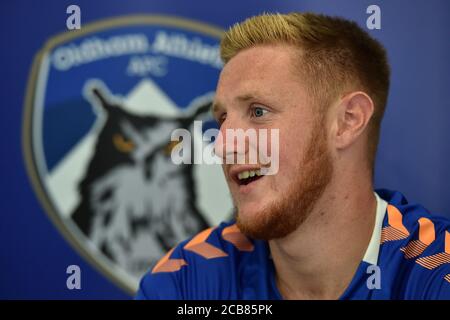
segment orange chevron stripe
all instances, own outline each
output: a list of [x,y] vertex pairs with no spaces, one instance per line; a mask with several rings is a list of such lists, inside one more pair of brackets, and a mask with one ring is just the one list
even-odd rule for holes
[[222,238],[227,241],[233,244],[238,250],[250,252],[254,250],[254,247],[250,240],[240,231],[236,224],[227,227],[223,229],[222,234]]
[[212,232],[215,228],[211,227],[201,232],[185,245],[184,248],[185,250],[193,252],[207,259],[223,257],[229,256],[225,252],[218,248],[206,242],[207,239]]
[[183,259],[169,259],[169,258],[174,250],[174,248],[173,248],[162,258],[160,260],[155,266],[152,271],[152,273],[167,272],[174,272],[180,270],[182,266],[187,265],[186,261]]
[[419,226],[419,240],[415,240],[410,242],[407,246],[400,249],[405,254],[405,258],[408,259],[414,258],[422,254],[425,250],[435,239],[435,232],[434,223],[430,219],[422,217],[418,220]]
[[449,254],[445,252],[442,252],[437,254],[425,257],[420,258],[416,260],[416,263],[430,270],[434,269],[438,267],[443,264],[450,263],[450,254]]
[[[420,258],[416,260],[416,263],[430,270],[432,270],[444,264],[450,263],[450,233],[447,231],[445,231],[445,251],[440,253],[425,257]],[[446,276],[446,277],[450,275],[450,274]]]
[[405,234],[396,229],[391,226],[387,226],[382,229],[381,238],[381,243],[384,243],[390,241],[395,241],[407,238],[409,236]]
[[390,204],[389,204],[387,208],[388,214],[388,221],[389,225],[398,230],[406,235],[409,235],[409,233],[405,226],[403,225],[402,220],[403,217],[400,211],[394,206]]
[[448,274],[443,278],[450,283],[450,274]]
[[430,219],[422,217],[418,220],[419,226],[419,239],[420,241],[428,246],[429,245],[435,240],[435,231],[434,224]]
[[445,252],[450,254],[450,232],[446,231],[445,236]]
[[407,246],[400,249],[405,254],[405,258],[407,259],[411,259],[416,257],[423,253],[427,247],[428,246],[421,241],[419,240],[415,240],[410,242],[409,242]]

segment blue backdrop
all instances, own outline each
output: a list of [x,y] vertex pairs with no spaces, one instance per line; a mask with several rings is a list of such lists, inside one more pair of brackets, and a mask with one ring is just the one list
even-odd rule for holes
[[[0,5],[1,59],[1,141],[2,149],[0,161],[1,178],[0,225],[0,298],[49,298],[126,299],[130,297],[91,266],[65,241],[44,212],[32,189],[25,169],[21,144],[23,107],[27,81],[34,56],[50,36],[66,30],[66,8],[71,4],[77,4],[81,9],[81,25],[98,20],[128,14],[161,14],[187,18],[226,28],[245,18],[265,11],[270,12],[310,11],[342,16],[354,20],[365,27],[367,17],[366,8],[373,3],[381,7],[381,30],[368,31],[386,46],[392,67],[391,90],[383,125],[376,170],[376,186],[402,191],[410,201],[420,202],[437,214],[450,216],[450,142],[450,30],[448,26],[450,18],[450,1],[428,1],[392,0],[388,1],[282,0],[198,1],[141,0],[125,1],[116,0],[100,1],[20,1],[2,1]],[[68,290],[66,286],[66,267],[72,264],[80,265],[82,272],[82,290]]]

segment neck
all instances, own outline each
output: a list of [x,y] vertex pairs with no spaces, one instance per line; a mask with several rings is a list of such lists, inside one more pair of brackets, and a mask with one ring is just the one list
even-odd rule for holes
[[336,299],[340,297],[349,284],[364,255],[370,241],[375,223],[376,207],[376,199],[374,195],[370,177],[358,180],[356,175],[346,174],[340,179],[334,179],[328,186],[308,217],[298,229],[284,238],[268,241],[276,271],[276,279],[278,288],[282,296],[286,299]]

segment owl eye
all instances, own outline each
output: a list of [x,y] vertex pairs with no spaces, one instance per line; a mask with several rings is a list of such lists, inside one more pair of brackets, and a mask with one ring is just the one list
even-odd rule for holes
[[117,150],[124,153],[129,153],[134,150],[135,146],[135,144],[131,141],[126,139],[123,135],[119,134],[114,134],[113,137],[113,143]]
[[172,152],[172,151],[175,147],[177,145],[182,141],[182,137],[181,136],[179,141],[171,141],[166,145],[164,149],[164,153],[166,156],[170,156]]

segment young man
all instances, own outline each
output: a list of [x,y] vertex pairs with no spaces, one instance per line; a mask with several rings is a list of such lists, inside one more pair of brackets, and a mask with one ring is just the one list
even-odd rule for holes
[[[219,80],[213,111],[224,137],[226,129],[279,129],[278,173],[270,175],[259,175],[263,164],[224,164],[223,168],[236,208],[236,220],[205,231],[175,247],[142,279],[137,298],[162,299],[450,299],[450,222],[430,215],[424,207],[411,204],[398,192],[383,190],[373,191],[373,169],[380,128],[389,89],[389,68],[384,47],[351,21],[322,15],[293,13],[257,16],[235,25],[225,35],[221,43],[221,55],[225,64]],[[236,143],[223,138],[216,141],[216,152],[225,159],[227,155],[227,145]],[[243,151],[247,160],[250,145]]]

